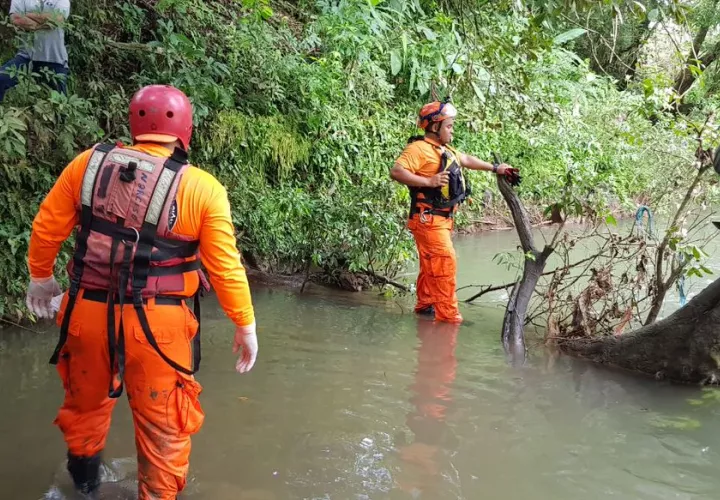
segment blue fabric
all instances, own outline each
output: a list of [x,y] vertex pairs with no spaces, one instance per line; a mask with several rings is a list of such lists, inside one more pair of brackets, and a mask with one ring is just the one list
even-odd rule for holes
[[41,76],[42,80],[52,88],[66,95],[67,87],[67,82],[68,68],[61,64],[45,62],[34,61],[22,54],[18,54],[0,67],[0,102],[2,102],[7,91],[17,85],[18,81],[16,77],[9,74],[8,70],[15,68],[22,70],[31,67],[33,72],[43,75],[43,69],[47,69],[52,72],[60,76],[60,78],[48,78]]

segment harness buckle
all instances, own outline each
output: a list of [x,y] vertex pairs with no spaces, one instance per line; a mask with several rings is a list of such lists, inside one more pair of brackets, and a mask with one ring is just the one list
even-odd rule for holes
[[69,292],[69,296],[73,297],[78,295],[80,288],[80,280],[75,278],[72,278],[70,282]]
[[133,306],[136,308],[141,308],[143,307],[143,303],[142,290],[138,289],[133,289],[132,294]]
[[140,237],[139,233],[137,229],[133,227],[130,227],[135,234],[135,240],[132,242],[127,242],[124,238],[122,241],[123,244],[128,245],[134,245],[138,243]]
[[122,182],[129,183],[135,181],[136,177],[136,170],[138,165],[136,161],[130,161],[126,167],[120,167],[120,178]]

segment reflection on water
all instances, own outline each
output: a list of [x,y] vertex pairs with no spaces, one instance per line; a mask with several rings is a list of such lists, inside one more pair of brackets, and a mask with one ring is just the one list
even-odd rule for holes
[[402,467],[396,480],[400,489],[413,494],[413,498],[444,498],[450,485],[456,487],[459,485],[442,481],[443,474],[453,467],[448,451],[457,448],[456,438],[452,434],[447,424],[448,414],[452,406],[452,384],[455,379],[457,364],[455,350],[459,326],[420,319],[416,319],[419,342],[415,378],[409,389],[412,411],[407,415],[406,423],[413,436],[412,442],[398,446]]
[[[262,347],[254,372],[242,377],[234,373],[231,343],[233,328],[210,298],[204,308],[204,366],[198,378],[205,388],[200,398],[206,412],[205,426],[194,439],[189,486],[183,497],[191,500],[378,499],[597,500],[604,499],[714,499],[720,496],[720,434],[716,432],[720,404],[688,404],[703,397],[698,388],[678,387],[606,370],[537,349],[524,369],[508,368],[498,340],[503,310],[490,298],[481,305],[462,308],[468,324],[458,327],[439,324],[410,315],[411,298],[386,301],[373,294],[359,295],[314,289],[305,294],[255,286],[254,291]],[[61,385],[47,360],[55,341],[56,330],[39,324],[37,334],[24,331],[0,331],[0,443],[0,498],[37,500],[50,491],[54,499],[67,498],[68,479],[63,470],[64,444],[52,421],[62,398]],[[134,446],[130,413],[123,401],[116,410],[105,454],[111,468],[102,498],[116,500],[134,497]],[[489,261],[498,248],[478,238],[459,241],[460,281],[497,278]]]

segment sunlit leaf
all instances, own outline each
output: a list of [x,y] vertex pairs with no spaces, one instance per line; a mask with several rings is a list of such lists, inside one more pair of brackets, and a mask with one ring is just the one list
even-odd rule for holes
[[437,37],[436,33],[430,29],[426,27],[421,28],[427,40],[432,41],[436,41]]
[[402,60],[400,56],[397,51],[393,50],[390,54],[391,70],[393,76],[395,76],[401,71],[402,67]]
[[575,39],[583,35],[588,31],[582,28],[574,28],[557,35],[553,40],[554,45],[560,45],[567,42]]

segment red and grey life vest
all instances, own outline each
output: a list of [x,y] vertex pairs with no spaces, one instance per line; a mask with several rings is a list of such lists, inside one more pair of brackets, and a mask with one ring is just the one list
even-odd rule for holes
[[[461,166],[453,150],[426,141],[440,152],[440,162],[438,173],[447,171],[449,175],[449,183],[444,187],[431,188],[409,187],[411,199],[409,218],[418,213],[438,215],[445,217],[453,217],[455,206],[465,201],[470,194],[470,187],[463,175]],[[418,140],[425,140],[421,137],[410,138],[409,143]],[[420,206],[424,204],[427,208]]]
[[[81,189],[80,220],[73,257],[68,267],[71,282],[58,344],[50,362],[57,365],[60,352],[67,339],[70,318],[80,290],[87,297],[93,295],[108,303],[107,323],[111,373],[118,374],[119,386],[111,382],[109,397],[119,397],[122,392],[125,361],[124,331],[121,317],[117,337],[115,330],[115,304],[132,303],[147,340],[163,360],[182,373],[194,374],[200,366],[200,330],[193,339],[193,367],[187,368],[174,362],[161,351],[153,334],[143,306],[152,297],[160,304],[181,304],[186,273],[200,273],[200,282],[207,288],[198,257],[198,242],[171,232],[177,217],[176,195],[181,177],[188,166],[186,153],[177,148],[170,158],[157,157],[133,150],[102,144],[95,147],[88,162]],[[194,294],[195,314],[199,322],[199,288]]]

